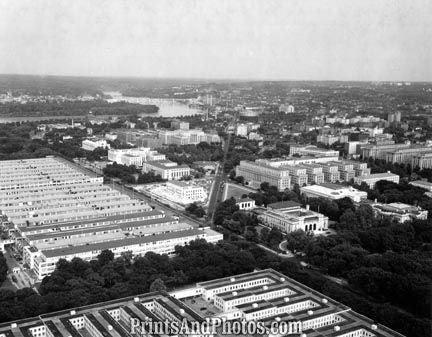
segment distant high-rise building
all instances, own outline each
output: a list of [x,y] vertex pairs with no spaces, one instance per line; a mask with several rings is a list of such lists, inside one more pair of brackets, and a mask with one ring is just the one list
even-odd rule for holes
[[399,111],[395,112],[393,112],[388,114],[388,119],[387,119],[390,124],[396,123],[400,123],[401,121],[401,112]]
[[395,121],[396,123],[400,123],[401,121],[401,112],[399,111],[397,112],[395,112]]
[[279,111],[281,112],[285,112],[286,114],[290,113],[294,113],[295,111],[295,109],[293,105],[289,104],[283,104],[279,107]]

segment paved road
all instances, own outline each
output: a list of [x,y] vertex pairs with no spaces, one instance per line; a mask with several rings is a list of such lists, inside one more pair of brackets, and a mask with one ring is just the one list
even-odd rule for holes
[[212,192],[209,199],[209,205],[207,213],[208,216],[211,220],[211,225],[215,224],[214,223],[214,212],[218,203],[222,201],[222,196],[223,188],[227,180],[227,177],[224,171],[225,163],[230,144],[231,140],[231,133],[228,133],[228,137],[226,142],[224,142],[224,155],[222,161],[219,165],[216,173],[213,187]]
[[296,256],[291,252],[291,251],[287,249],[287,241],[286,240],[282,241],[279,245],[279,249],[283,251],[285,251],[285,256],[294,257]]
[[218,165],[218,168],[215,177],[212,190],[210,196],[209,200],[209,204],[207,212],[208,218],[211,218],[213,224],[213,218],[215,209],[217,204],[220,199],[221,191],[223,185],[221,184],[225,181],[224,176],[224,174],[223,165]]
[[[32,281],[29,276],[25,271],[21,264],[18,263],[14,258],[10,256],[10,250],[11,249],[7,248],[5,253],[4,254],[7,264],[9,268],[10,274],[8,274],[8,278],[11,284],[18,289],[21,289],[27,287],[32,287]],[[13,268],[19,268],[19,271],[15,273],[11,273]]]

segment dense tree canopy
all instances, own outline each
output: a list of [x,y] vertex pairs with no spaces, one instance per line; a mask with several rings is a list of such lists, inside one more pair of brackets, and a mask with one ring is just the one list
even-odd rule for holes
[[[369,297],[337,284],[310,270],[303,270],[295,263],[268,253],[251,242],[229,239],[217,244],[209,244],[202,240],[195,241],[186,246],[176,248],[176,256],[172,258],[152,253],[133,259],[126,253],[116,259],[112,259],[110,254],[104,252],[98,260],[87,262],[77,258],[69,262],[62,260],[58,262],[56,271],[50,276],[44,279],[40,288],[40,295],[28,288],[22,289],[15,292],[8,290],[0,290],[0,322],[38,315],[46,312],[64,309],[155,290],[168,290],[188,284],[252,271],[256,268],[273,268],[351,307],[357,311],[410,336],[426,336],[430,334],[428,318],[419,314],[415,316],[409,312],[401,310],[381,298],[372,301]],[[368,271],[363,269],[354,270],[348,277],[351,282],[361,289],[363,280],[373,288],[369,291],[378,292],[381,285],[375,281],[382,279],[370,273],[375,271],[378,276],[396,272],[402,276],[406,270],[409,273],[419,273],[418,267],[387,253],[382,261],[370,258],[372,269]],[[392,302],[409,301],[408,296],[413,296],[412,302],[419,300],[421,308],[427,301],[427,297],[420,298],[426,290],[424,277],[414,276],[409,278],[409,284],[403,283],[396,288],[415,286],[405,295],[401,291]],[[382,288],[386,297],[390,290]],[[360,253],[352,252],[353,257]],[[332,245],[323,243],[323,247]]]
[[2,252],[0,252],[0,285],[6,280],[8,269],[7,263],[5,258]]

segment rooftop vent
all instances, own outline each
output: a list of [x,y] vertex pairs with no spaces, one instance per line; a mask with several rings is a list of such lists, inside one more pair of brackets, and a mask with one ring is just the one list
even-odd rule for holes
[[289,297],[285,297],[284,300],[285,302],[289,302]]
[[17,328],[17,323],[12,323],[11,325],[11,329]]
[[76,311],[75,310],[71,310],[70,313],[71,317],[72,316],[76,314]]
[[328,300],[325,298],[323,298],[322,301],[322,303],[326,304],[327,302],[328,304]]
[[280,279],[281,282],[284,282],[285,280],[284,276],[283,278],[282,276]]
[[134,302],[137,302],[135,303],[139,302],[139,298],[138,297],[134,297]]
[[336,331],[340,331],[340,326],[335,326],[334,329]]
[[181,315],[184,315],[185,314],[185,310],[184,309],[180,309],[179,311]]
[[264,285],[263,288],[263,290],[268,290],[268,286]]
[[379,327],[375,324],[372,324],[371,327],[372,330],[377,330],[378,328]]
[[113,329],[114,328],[110,325],[107,326],[108,331],[112,331]]
[[258,308],[258,303],[253,303],[252,306],[254,308]]
[[313,311],[312,310],[308,310],[307,313],[308,315],[312,315],[313,313]]
[[233,276],[230,280],[231,282],[235,282],[235,278]]
[[235,291],[233,292],[232,293],[233,296],[237,296],[239,294]]
[[281,319],[280,317],[276,317],[275,319],[278,323],[279,321],[280,323]]

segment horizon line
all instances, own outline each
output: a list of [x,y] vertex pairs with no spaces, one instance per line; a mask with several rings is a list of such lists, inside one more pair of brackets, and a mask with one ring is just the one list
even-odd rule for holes
[[215,78],[207,77],[177,77],[151,76],[147,77],[143,76],[127,75],[76,75],[42,74],[34,74],[4,73],[0,73],[0,77],[5,76],[12,76],[47,77],[81,78],[108,79],[125,79],[170,80],[200,81],[205,81],[209,82],[213,81],[242,82],[332,82],[365,83],[432,83],[432,80],[357,80],[325,79],[327,80],[319,79],[283,79],[261,78],[263,79],[255,78],[233,78],[213,77]]

